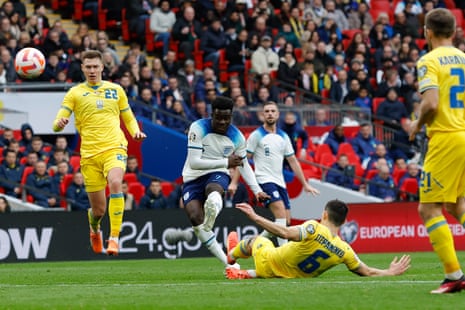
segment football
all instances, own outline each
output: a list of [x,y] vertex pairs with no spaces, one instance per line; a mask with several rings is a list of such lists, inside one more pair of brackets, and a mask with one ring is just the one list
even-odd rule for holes
[[24,48],[20,50],[17,54],[15,58],[15,69],[18,75],[24,78],[31,79],[37,77],[44,72],[46,62],[43,53],[39,50],[35,48],[31,48],[27,47],[29,48]]

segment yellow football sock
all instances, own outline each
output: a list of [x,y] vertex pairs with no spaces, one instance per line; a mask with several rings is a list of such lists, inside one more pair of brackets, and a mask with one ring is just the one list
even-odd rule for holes
[[88,218],[89,224],[93,232],[98,232],[100,228],[100,226],[101,218],[98,219],[94,218],[93,214],[92,213],[92,209],[88,209]]
[[454,242],[453,237],[445,217],[441,215],[442,216],[435,217],[427,221],[425,225],[429,235],[430,241],[432,245],[434,250],[439,257],[442,263],[444,268],[445,274],[450,274],[461,270],[460,265],[458,261],[454,246]]
[[124,208],[124,198],[123,193],[118,193],[116,194],[110,194],[109,205],[110,230],[110,237],[118,238],[121,228],[123,218]]
[[247,250],[247,246],[248,240],[246,239],[242,240],[241,240],[232,251],[232,255],[235,259],[240,258],[246,258],[250,257],[251,253]]

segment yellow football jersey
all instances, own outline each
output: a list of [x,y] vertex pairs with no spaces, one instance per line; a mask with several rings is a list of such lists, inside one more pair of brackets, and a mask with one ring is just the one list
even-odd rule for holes
[[444,132],[461,131],[465,130],[465,117],[464,113],[465,91],[465,54],[458,49],[452,46],[440,47],[436,48],[419,59],[417,64],[419,87],[419,91],[422,93],[429,89],[436,88],[439,92],[439,106],[433,122],[427,126],[427,133],[430,138],[436,132]]
[[286,278],[315,277],[333,267],[342,263],[346,265],[349,270],[356,270],[360,265],[360,261],[358,257],[350,246],[338,236],[333,236],[328,228],[314,220],[310,220],[299,226],[300,232],[302,239],[300,242],[289,242],[277,248],[269,254],[268,259],[275,276]]
[[101,85],[91,86],[86,83],[82,83],[75,86],[70,89],[65,96],[56,118],[65,117],[69,117],[74,111],[76,128],[81,137],[81,145],[80,149],[81,157],[87,158],[103,152],[110,149],[121,148],[127,149],[127,141],[123,132],[120,127],[120,113],[131,136],[139,129],[134,116],[129,106],[127,97],[120,85],[106,81],[102,81]]

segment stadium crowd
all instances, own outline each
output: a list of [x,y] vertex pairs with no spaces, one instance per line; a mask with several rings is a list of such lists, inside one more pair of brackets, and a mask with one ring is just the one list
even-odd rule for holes
[[[79,20],[76,33],[66,33],[60,20],[48,20],[48,1],[34,1],[34,12],[26,12],[26,5],[19,0],[5,0],[0,7],[0,84],[23,82],[14,71],[14,57],[21,48],[31,46],[41,49],[47,60],[45,72],[35,81],[50,82],[82,82],[83,77],[80,67],[80,52],[94,48],[102,52],[105,64],[104,78],[119,83],[125,90],[135,114],[184,133],[190,122],[209,115],[211,101],[218,95],[230,96],[235,102],[233,121],[238,126],[261,125],[261,116],[249,109],[271,100],[291,109],[311,103],[321,105],[309,118],[296,113],[294,119],[286,122],[284,116],[280,125],[290,135],[299,158],[333,167],[327,173],[325,169],[306,167],[307,176],[326,177],[327,181],[356,190],[362,190],[386,200],[408,199],[394,189],[402,187],[406,178],[418,179],[417,144],[408,141],[407,131],[409,120],[416,118],[420,99],[417,89],[416,61],[428,50],[422,35],[424,15],[435,7],[448,7],[458,19],[454,45],[465,52],[465,36],[463,30],[464,1],[428,0],[373,0],[369,1],[337,0],[279,1],[275,0],[185,1],[101,1],[102,8],[98,6],[99,1],[85,0],[83,9],[93,12],[87,19]],[[44,207],[60,206],[59,199],[43,197],[44,190],[64,196],[60,183],[64,176],[79,169],[68,162],[62,168],[60,156],[70,159],[76,155],[59,144],[44,149],[41,137],[34,136],[32,128],[23,128],[21,140],[15,140],[9,130],[3,131],[3,160],[0,177],[11,180],[42,189],[36,193],[30,190],[31,199]],[[360,132],[348,137],[340,123],[328,119],[328,109],[333,105],[359,107],[359,115],[369,115],[369,123],[361,123]],[[96,16],[103,7],[108,20],[115,19],[120,28],[116,33],[131,44],[122,60],[109,39],[113,32],[103,30]],[[386,145],[374,138],[372,124],[381,124],[393,130],[395,143]],[[318,145],[313,143],[303,128],[307,126],[334,126]],[[74,201],[83,197],[82,176],[76,175],[67,181]],[[65,1],[68,5],[56,9],[65,18],[70,18],[73,1]],[[22,190],[4,183],[5,194],[18,196]],[[152,182],[145,193],[156,197],[160,191],[156,182]],[[367,186],[355,176],[375,179],[377,185]],[[149,197],[143,208],[164,205]],[[23,178],[28,165],[38,177]],[[46,167],[35,166],[35,161],[45,161]],[[303,93],[304,100],[298,101],[297,92]],[[78,203],[70,209],[83,208]],[[130,38],[125,38],[125,26]]]

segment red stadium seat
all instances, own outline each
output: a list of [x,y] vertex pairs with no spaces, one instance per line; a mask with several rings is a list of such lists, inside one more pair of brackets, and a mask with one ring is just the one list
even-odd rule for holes
[[34,167],[27,166],[29,167],[25,167],[23,171],[21,182],[22,185],[26,184],[27,176],[32,173],[34,172]]
[[72,183],[73,181],[73,174],[66,174],[63,178],[60,184],[60,193],[63,197],[65,195],[68,188]]
[[69,164],[73,167],[73,171],[76,172],[80,169],[80,161],[81,157],[78,155],[74,155],[70,157]]
[[173,183],[169,182],[161,182],[161,186],[162,192],[165,197],[169,196],[172,191],[174,190],[174,186]]
[[136,204],[139,204],[140,200],[145,193],[145,188],[143,184],[138,182],[134,182],[128,185],[128,191],[132,194],[133,194]]
[[395,185],[397,186],[399,183],[400,179],[404,176],[407,171],[406,169],[394,169],[393,173],[393,177]]
[[318,144],[315,151],[315,157],[314,155],[315,160],[317,163],[321,163],[321,158],[323,154],[331,154],[332,156],[332,152],[328,144]]
[[374,169],[372,169],[368,171],[365,178],[369,180],[373,179],[378,173],[378,170]]
[[377,110],[379,106],[382,102],[386,100],[384,97],[374,97],[372,103],[373,114],[376,115]]
[[460,9],[450,9],[450,12],[455,16],[456,20],[456,25],[460,27],[463,27],[464,23],[463,24],[464,19],[462,10]]
[[404,193],[401,193],[401,199],[406,200],[408,199],[408,194],[417,195],[418,195],[418,190],[419,188],[417,180],[413,178],[407,178],[405,180],[400,188],[400,190]]
[[124,179],[127,183],[128,184],[136,182],[139,182],[137,175],[138,174],[132,173],[125,173],[123,177],[123,181]]

